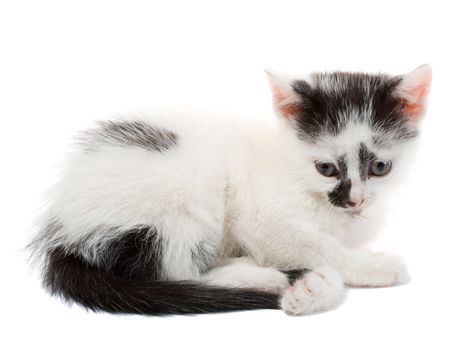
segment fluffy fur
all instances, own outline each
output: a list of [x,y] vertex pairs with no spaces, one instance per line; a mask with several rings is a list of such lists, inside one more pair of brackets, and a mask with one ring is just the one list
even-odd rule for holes
[[[355,241],[352,232],[363,231],[360,213],[373,205],[396,180],[398,172],[404,171],[403,160],[413,147],[431,81],[430,67],[424,66],[403,76],[346,73],[314,74],[298,78],[287,78],[268,72],[278,118],[262,124],[229,119],[152,115],[133,115],[117,120],[98,123],[96,128],[83,133],[58,182],[49,193],[50,206],[45,211],[42,227],[31,245],[42,262],[45,287],[52,293],[91,309],[120,313],[162,314],[211,312],[265,308],[281,308],[288,314],[299,315],[332,309],[341,303],[345,295],[345,286],[381,287],[407,282],[408,276],[404,263],[397,257],[387,254],[376,254],[349,246],[348,241]],[[379,159],[393,162],[390,174],[383,176],[371,176],[371,165]],[[339,170],[336,176],[326,177],[319,173],[316,165],[321,162],[333,164]]]

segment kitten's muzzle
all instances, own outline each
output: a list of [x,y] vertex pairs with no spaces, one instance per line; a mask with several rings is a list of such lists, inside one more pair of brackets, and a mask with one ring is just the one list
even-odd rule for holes
[[346,208],[350,209],[353,213],[353,211],[358,212],[362,210],[362,207],[365,200],[363,197],[353,197],[348,199],[346,203]]

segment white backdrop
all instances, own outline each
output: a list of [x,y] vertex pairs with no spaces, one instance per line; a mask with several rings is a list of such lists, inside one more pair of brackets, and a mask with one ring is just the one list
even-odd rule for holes
[[[295,348],[325,349],[346,346],[362,349],[432,348],[466,349],[465,316],[467,309],[466,260],[466,138],[467,116],[465,105],[467,56],[465,46],[467,27],[461,1],[289,1],[185,1],[15,1],[0,1],[0,49],[1,255],[0,317],[3,322],[0,347],[4,349],[27,348],[67,349],[122,348]],[[381,241],[376,245],[406,256],[413,280],[408,286],[375,290],[351,289],[346,303],[336,311],[308,317],[291,318],[277,310],[190,317],[151,318],[87,313],[78,307],[68,307],[46,295],[26,263],[26,255],[22,250],[34,226],[32,220],[40,207],[40,195],[54,180],[53,167],[62,157],[72,135],[79,129],[116,112],[179,104],[210,109],[271,115],[269,89],[262,69],[269,68],[291,73],[340,69],[403,73],[427,62],[433,66],[434,76],[430,106],[424,125],[418,160],[399,189],[389,198],[392,208]]]

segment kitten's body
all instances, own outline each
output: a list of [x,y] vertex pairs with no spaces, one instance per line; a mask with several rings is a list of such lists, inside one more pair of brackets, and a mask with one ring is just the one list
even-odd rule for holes
[[[72,155],[61,179],[50,192],[51,204],[45,216],[45,224],[34,245],[45,261],[44,269],[45,283],[51,291],[92,309],[114,312],[155,314],[204,312],[241,309],[282,307],[287,313],[300,314],[329,309],[340,303],[344,295],[343,283],[358,286],[384,286],[402,282],[407,278],[404,265],[395,257],[350,249],[343,243],[361,222],[358,217],[360,203],[353,211],[342,208],[357,197],[372,202],[377,189],[387,186],[391,181],[380,179],[375,186],[361,171],[367,153],[398,160],[410,147],[415,134],[407,112],[403,123],[392,122],[393,130],[381,123],[375,128],[368,106],[354,107],[369,101],[353,97],[348,100],[335,130],[328,130],[330,123],[306,127],[307,119],[295,117],[312,107],[303,102],[303,88],[271,78],[280,120],[257,124],[251,121],[202,117],[139,115],[104,123],[82,135],[78,148]],[[339,179],[325,178],[315,170],[315,161],[332,160],[341,164]],[[319,87],[312,81],[304,88],[338,91],[354,81],[352,77],[341,80],[323,79]],[[379,85],[368,84],[365,79],[360,87],[374,108],[378,107],[374,91]],[[291,286],[284,271],[311,270]],[[402,84],[403,79],[381,76],[381,85]],[[308,119],[315,120],[316,116],[308,115]]]

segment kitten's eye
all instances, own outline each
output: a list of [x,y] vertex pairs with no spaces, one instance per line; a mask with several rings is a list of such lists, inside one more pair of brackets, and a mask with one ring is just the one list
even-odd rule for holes
[[325,162],[317,162],[316,164],[316,168],[321,175],[328,177],[334,176],[338,175],[338,171],[335,165],[331,163]]
[[383,176],[387,174],[391,169],[392,165],[392,162],[388,160],[376,160],[371,163],[370,170],[370,175],[377,176]]

